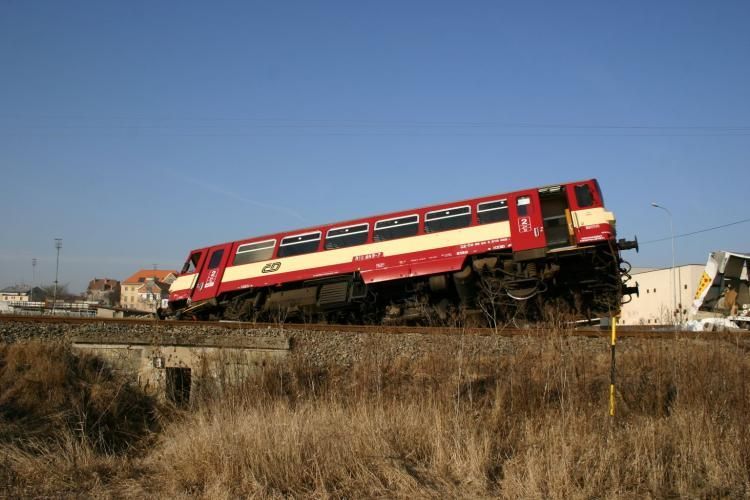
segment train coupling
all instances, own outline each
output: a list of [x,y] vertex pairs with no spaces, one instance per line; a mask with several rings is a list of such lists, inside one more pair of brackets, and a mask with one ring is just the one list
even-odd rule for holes
[[617,245],[619,250],[624,250],[635,249],[637,253],[639,250],[639,244],[636,235],[633,240],[629,240],[623,239],[618,240]]

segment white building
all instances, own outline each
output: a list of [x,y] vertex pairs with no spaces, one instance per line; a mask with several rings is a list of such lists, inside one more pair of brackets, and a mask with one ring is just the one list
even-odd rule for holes
[[634,269],[631,273],[632,279],[627,285],[638,283],[640,296],[631,295],[632,300],[622,307],[619,324],[628,325],[665,325],[692,320],[691,306],[695,296],[705,265],[690,264],[677,267],[673,272],[673,268],[659,269]]
[[46,292],[38,287],[33,287],[29,285],[14,285],[0,290],[0,302],[12,303],[29,302],[39,302],[45,300],[46,296]]

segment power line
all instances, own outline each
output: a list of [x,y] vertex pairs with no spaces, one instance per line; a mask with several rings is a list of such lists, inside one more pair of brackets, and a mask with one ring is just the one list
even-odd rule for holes
[[[698,133],[596,133],[592,132],[574,133],[540,133],[468,132],[432,132],[386,131],[318,132],[313,129],[309,131],[304,130],[284,132],[220,132],[206,132],[175,131],[169,128],[131,127],[124,129],[119,133],[115,133],[113,127],[102,127],[86,129],[61,128],[58,132],[53,129],[43,130],[33,128],[25,132],[16,128],[5,131],[0,126],[0,135],[9,136],[22,136],[27,135],[40,136],[73,137],[75,133],[81,132],[98,137],[126,137],[130,138],[145,137],[213,137],[221,138],[232,137],[388,137],[479,137],[549,137],[553,138],[578,137],[594,138],[601,137],[640,138],[695,137],[749,137],[750,133]],[[107,128],[113,133],[101,133],[100,129],[106,132]]]
[[323,136],[424,137],[661,137],[750,137],[750,124],[698,124],[680,125],[637,123],[633,124],[514,121],[372,119],[293,118],[236,116],[114,115],[0,113],[0,135],[10,136],[29,135],[60,135],[64,137],[80,134],[101,136],[188,137],[319,137]]
[[[680,238],[690,236],[697,234],[711,231],[749,222],[750,222],[750,218],[745,219],[717,226],[707,228],[691,232],[675,235],[674,238]],[[670,240],[672,237],[666,237],[640,242],[638,243],[642,245],[646,244]]]
[[[462,127],[479,128],[521,128],[544,129],[644,130],[683,130],[746,131],[750,130],[750,125],[745,124],[735,125],[698,125],[608,124],[585,124],[534,122],[516,122],[456,120],[385,120],[301,118],[241,117],[176,116],[172,115],[153,116],[137,115],[57,115],[0,113],[0,120],[5,119],[17,120],[22,119],[57,121],[65,120],[99,122],[106,121],[121,121],[192,122],[241,122],[256,123],[250,127],[298,127],[302,128],[331,127],[442,127],[458,128]],[[159,128],[161,125],[143,125],[142,123],[134,126],[140,128]]]

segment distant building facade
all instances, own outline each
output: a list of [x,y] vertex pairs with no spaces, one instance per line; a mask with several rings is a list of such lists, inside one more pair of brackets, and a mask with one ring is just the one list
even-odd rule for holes
[[669,325],[694,319],[691,308],[705,265],[690,264],[676,267],[674,274],[674,282],[672,276],[673,268],[657,269],[634,269],[631,273],[632,279],[629,284],[638,283],[639,289],[639,296],[631,295],[631,301],[622,307],[619,323],[626,325]]
[[27,285],[15,285],[1,289],[0,292],[0,301],[9,303],[14,302],[42,302],[48,297],[45,291],[39,287],[34,287]]
[[101,305],[114,306],[120,303],[121,285],[119,281],[109,278],[96,278],[90,281],[86,293],[86,300],[90,302],[94,302]]
[[142,269],[122,282],[121,287],[121,297],[120,304],[122,308],[148,312],[155,312],[160,305],[162,299],[168,298],[169,285],[176,279],[178,273],[174,270],[152,270]]

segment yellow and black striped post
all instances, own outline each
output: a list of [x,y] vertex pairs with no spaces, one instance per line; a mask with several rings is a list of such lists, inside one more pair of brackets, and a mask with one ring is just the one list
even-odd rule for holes
[[615,417],[615,382],[616,370],[615,357],[616,335],[616,327],[618,316],[614,315],[611,318],[611,359],[610,382],[609,412],[610,417]]

